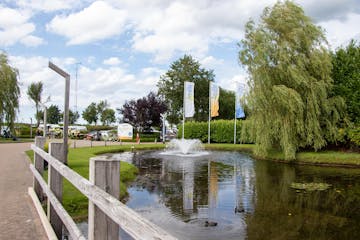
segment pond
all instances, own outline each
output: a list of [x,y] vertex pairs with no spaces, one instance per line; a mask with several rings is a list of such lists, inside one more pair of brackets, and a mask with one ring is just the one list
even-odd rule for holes
[[[130,195],[126,204],[179,239],[325,239],[360,239],[360,169],[327,168],[323,167],[291,165],[266,161],[255,161],[247,155],[236,152],[221,152],[215,151],[208,155],[194,158],[178,157],[172,157],[159,154],[161,152],[149,152],[114,154],[111,158],[118,158],[129,162],[139,167],[139,175],[135,182],[128,189]],[[307,183],[317,183],[322,187],[307,188]],[[132,239],[122,234],[123,239]]]

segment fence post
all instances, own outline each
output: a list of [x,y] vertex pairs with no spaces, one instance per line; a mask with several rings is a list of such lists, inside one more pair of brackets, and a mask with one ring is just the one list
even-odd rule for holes
[[[60,202],[62,202],[63,180],[63,179],[62,175],[57,172],[54,168],[49,165],[48,172],[48,184],[51,190]],[[55,211],[49,200],[48,201],[47,208],[48,218],[58,238],[58,239],[62,239],[62,230],[63,224],[60,218]],[[64,143],[50,143],[49,145],[49,149],[50,155],[54,157],[60,161],[60,162],[65,163],[66,157],[65,159],[64,153],[63,146],[64,148]]]
[[[109,159],[105,156],[98,156],[96,157],[90,158],[90,162],[89,177],[90,182],[99,187],[105,191],[118,199],[120,192],[120,161],[118,160]],[[113,239],[119,239],[119,228],[118,224],[114,222],[107,216],[95,205],[89,200],[88,224],[89,223],[88,240],[106,239],[108,240]]]
[[[43,175],[44,167],[44,160],[39,155],[34,152],[34,165],[38,172],[42,175]],[[34,190],[36,193],[40,201],[43,201],[44,197],[43,191],[40,185],[34,176],[33,180],[33,184]],[[44,149],[45,143],[45,137],[40,136],[36,136],[35,139],[35,143],[36,147],[38,147],[42,149]]]

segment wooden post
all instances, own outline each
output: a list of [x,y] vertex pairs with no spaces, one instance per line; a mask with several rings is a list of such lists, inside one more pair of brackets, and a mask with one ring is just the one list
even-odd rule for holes
[[[119,199],[120,191],[120,161],[118,160],[108,159],[104,156],[97,156],[99,157],[90,158],[90,162],[89,177],[90,182],[94,184],[113,196]],[[113,221],[108,217],[95,205],[90,201],[89,202],[88,221],[89,225],[88,240],[95,240],[99,239],[103,240],[119,239],[119,228],[118,224]]]
[[[44,170],[44,161],[39,155],[34,152],[34,165],[37,171],[42,175]],[[33,184],[34,190],[40,201],[43,201],[44,196],[43,193],[42,188],[34,176],[33,180]],[[46,140],[44,137],[40,136],[36,136],[35,139],[35,143],[36,147],[38,147],[42,149],[44,149],[45,141]]]
[[[56,196],[60,203],[62,202],[63,180],[63,179],[62,175],[57,172],[54,168],[49,165],[48,172],[48,184],[50,189],[54,194]],[[58,239],[62,239],[62,230],[63,224],[60,218],[55,211],[49,200],[48,201],[47,208],[48,218],[58,238]],[[63,146],[64,148],[64,143],[50,143],[49,145],[49,149],[50,155],[54,157],[60,161],[60,162],[65,163],[66,159],[64,153]]]

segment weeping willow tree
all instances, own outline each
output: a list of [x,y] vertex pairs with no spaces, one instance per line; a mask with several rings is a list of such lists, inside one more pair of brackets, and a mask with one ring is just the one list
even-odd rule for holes
[[249,86],[250,90],[247,101],[250,112],[250,125],[252,136],[256,144],[256,154],[264,158],[272,147],[279,147],[283,152],[286,159],[295,159],[296,151],[301,147],[311,147],[317,150],[325,146],[328,139],[334,138],[337,132],[336,124],[339,120],[343,101],[339,98],[329,98],[328,94],[332,87],[332,80],[330,76],[332,67],[331,58],[322,29],[314,25],[310,18],[306,16],[301,8],[290,1],[276,3],[271,9],[266,7],[257,26],[252,20],[246,24],[245,38],[239,44],[239,60],[246,68],[249,74]]
[[19,102],[18,100],[20,96],[20,92],[19,85],[17,80],[18,76],[18,70],[14,68],[9,65],[7,55],[0,52],[0,113],[0,127],[5,123],[9,128],[12,133],[14,132],[14,124],[16,117],[17,111],[19,107]]

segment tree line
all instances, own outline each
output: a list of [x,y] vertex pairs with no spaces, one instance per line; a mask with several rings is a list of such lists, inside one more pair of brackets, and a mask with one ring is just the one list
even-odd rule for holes
[[[243,125],[256,145],[256,154],[264,157],[270,149],[277,148],[284,152],[286,159],[294,159],[297,151],[304,148],[320,149],[331,143],[340,141],[339,130],[360,127],[360,44],[352,40],[346,47],[339,48],[332,52],[328,46],[323,29],[315,25],[302,8],[291,1],[277,2],[274,6],[265,8],[258,23],[250,21],[245,24],[245,38],[238,43],[238,60],[248,73],[248,91],[242,102],[246,115],[246,120]],[[190,55],[184,55],[170,65],[169,70],[158,79],[158,93],[150,93],[145,97],[127,101],[116,110],[121,116],[120,121],[128,122],[137,127],[145,128],[160,125],[160,113],[166,112],[169,123],[178,124],[182,120],[183,89],[185,81],[195,82],[195,105],[196,113],[192,119],[194,121],[206,121],[208,117],[208,109],[209,83],[216,81],[213,70],[206,69]],[[15,109],[19,108],[17,100],[19,96],[17,77],[17,71],[8,64],[7,55],[1,54],[1,83],[0,91],[2,101],[0,111],[0,121],[4,119],[11,125],[15,118],[17,111],[10,111],[10,105]],[[115,111],[109,108],[106,100],[98,103],[92,103],[83,111],[82,116],[89,124],[101,121],[104,125],[115,121]],[[233,119],[235,97],[233,92],[220,88],[220,111],[217,119]],[[6,87],[13,90],[10,95]]]

